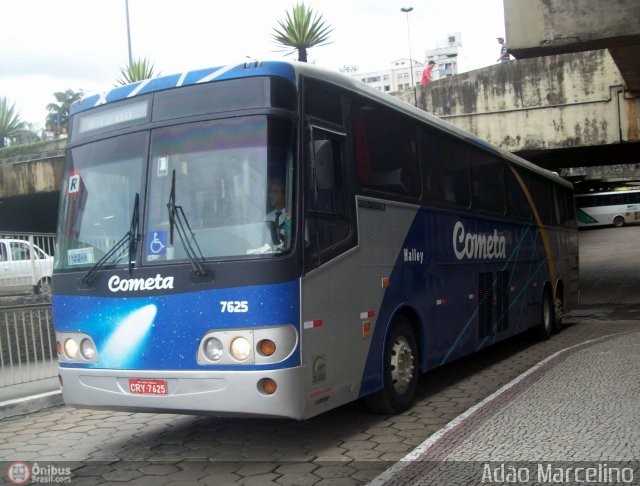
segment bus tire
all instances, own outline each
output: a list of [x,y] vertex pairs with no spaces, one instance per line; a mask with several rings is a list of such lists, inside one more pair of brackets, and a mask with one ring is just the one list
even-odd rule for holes
[[559,333],[563,328],[563,324],[564,304],[562,294],[560,291],[556,291],[556,297],[554,301],[554,305],[553,310],[554,311],[553,318],[553,333]]
[[419,366],[416,336],[408,321],[403,316],[395,316],[385,343],[383,370],[383,389],[365,398],[366,405],[373,413],[388,414],[396,414],[408,410],[413,403],[415,396],[418,382]]
[[540,312],[540,321],[536,329],[536,336],[540,341],[547,340],[551,337],[554,327],[553,319],[554,313],[554,308],[551,294],[548,288],[545,288],[543,295]]
[[625,221],[623,217],[621,216],[616,216],[613,221],[613,226],[619,228],[624,226],[625,225]]

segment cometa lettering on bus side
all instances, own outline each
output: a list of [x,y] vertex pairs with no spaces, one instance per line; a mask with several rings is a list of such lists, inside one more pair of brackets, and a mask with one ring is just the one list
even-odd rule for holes
[[459,261],[465,258],[472,259],[489,259],[506,258],[506,236],[498,234],[498,230],[494,229],[493,234],[489,233],[487,234],[466,232],[465,228],[462,222],[458,220],[453,229],[453,245],[454,253]]
[[116,275],[112,276],[108,281],[108,287],[111,292],[129,292],[145,290],[152,290],[173,289],[174,278],[173,276],[163,277],[158,273],[155,277],[131,279],[122,279]]

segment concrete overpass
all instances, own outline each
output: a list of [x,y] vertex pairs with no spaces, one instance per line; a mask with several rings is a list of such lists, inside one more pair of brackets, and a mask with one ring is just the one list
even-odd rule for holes
[[[640,97],[626,89],[624,78],[607,49],[510,61],[437,81],[395,94],[405,101],[419,107],[504,149],[515,153],[548,169],[559,171],[591,166],[632,165],[640,159]],[[628,178],[640,178],[636,168],[632,170]]]
[[59,195],[59,189],[62,181],[65,140],[57,140],[24,146],[14,147],[21,150],[15,151],[11,148],[0,150],[0,231],[23,232],[55,232],[56,226]]
[[[571,155],[584,158],[584,165],[603,164],[598,167],[584,168],[577,160],[571,169],[559,171],[568,177],[581,176],[597,179],[600,172],[600,179],[638,179],[638,98],[640,90],[640,4],[637,0],[504,0],[506,34],[511,53],[518,59],[528,59],[537,57],[605,49],[613,61],[622,81],[623,94],[613,84],[610,88],[618,93],[620,142],[588,144],[584,149],[570,149]],[[552,158],[552,154],[540,157],[527,153],[533,161]],[[594,70],[594,76],[601,74]],[[560,150],[556,155],[563,155]]]
[[506,35],[510,53],[518,59],[417,87],[416,91],[395,93],[401,98],[424,109],[501,147],[574,180],[593,179],[640,180],[639,152],[640,148],[640,2],[636,0],[504,0]]

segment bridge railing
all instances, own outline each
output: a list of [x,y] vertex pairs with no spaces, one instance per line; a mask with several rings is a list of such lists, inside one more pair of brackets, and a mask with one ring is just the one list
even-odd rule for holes
[[29,382],[57,376],[57,359],[55,334],[53,328],[50,304],[31,304],[0,307],[0,388],[6,386]]

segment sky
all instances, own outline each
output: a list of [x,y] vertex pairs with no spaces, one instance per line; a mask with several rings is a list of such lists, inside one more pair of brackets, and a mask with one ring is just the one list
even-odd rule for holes
[[[47,104],[56,102],[52,93],[69,89],[94,93],[111,89],[128,61],[126,0],[4,0],[0,9],[0,97],[7,97],[20,113],[23,120],[43,129]],[[361,73],[386,69],[394,60],[411,57],[423,62],[426,51],[434,48],[450,34],[461,32],[463,48],[462,65],[464,71],[495,64],[500,51],[495,37],[505,34],[503,0],[305,0],[305,4],[321,15],[334,29],[330,36],[330,44],[309,49],[309,62],[334,70],[350,65],[358,66]],[[149,59],[161,74],[172,74],[189,70],[244,62],[249,58],[261,60],[296,60],[296,56],[281,50],[272,40],[273,29],[298,0],[128,0],[132,57]],[[400,10],[404,8],[414,8],[408,15]]]

